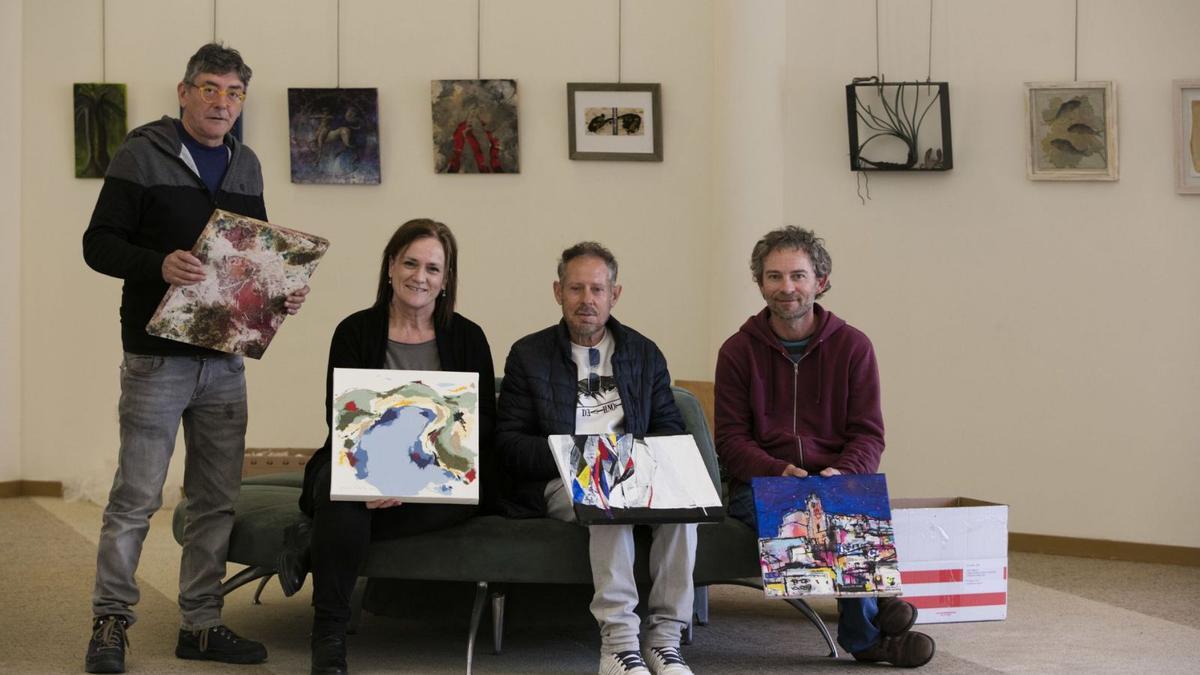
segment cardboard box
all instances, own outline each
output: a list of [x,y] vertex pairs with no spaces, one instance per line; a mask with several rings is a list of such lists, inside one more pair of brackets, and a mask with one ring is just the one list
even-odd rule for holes
[[1007,614],[1007,528],[1008,506],[969,498],[956,497],[925,499],[891,499],[892,519],[904,599],[920,609],[917,623],[938,623],[1005,619]]
[[302,472],[305,465],[315,451],[311,449],[271,448],[247,448],[245,452],[242,474],[243,478],[250,476],[280,473]]

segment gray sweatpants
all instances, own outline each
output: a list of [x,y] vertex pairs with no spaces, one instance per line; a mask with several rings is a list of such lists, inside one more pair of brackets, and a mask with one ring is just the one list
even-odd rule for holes
[[[638,596],[634,573],[635,549],[632,525],[589,525],[589,555],[595,591],[590,609],[600,628],[602,654],[639,649],[639,620],[635,612]],[[662,524],[651,526],[652,540],[649,563],[652,582],[645,622],[647,647],[678,646],[683,628],[691,621],[694,601],[693,574],[697,537],[695,524]],[[571,501],[560,480],[551,480],[545,490],[549,517],[568,522],[576,521]]]

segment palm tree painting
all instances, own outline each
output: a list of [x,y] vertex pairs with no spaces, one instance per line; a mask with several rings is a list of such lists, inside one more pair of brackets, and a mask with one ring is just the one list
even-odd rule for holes
[[126,85],[107,83],[75,83],[74,89],[75,153],[75,174],[77,178],[103,178],[113,154],[127,133],[126,109]]

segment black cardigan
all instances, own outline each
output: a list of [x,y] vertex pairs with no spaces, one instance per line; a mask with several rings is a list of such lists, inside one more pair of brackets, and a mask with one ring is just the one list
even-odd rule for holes
[[[485,509],[492,508],[502,489],[503,477],[494,456],[493,443],[495,416],[495,377],[490,348],[483,330],[475,323],[455,313],[447,327],[435,326],[435,336],[441,369],[447,371],[474,372],[479,374],[480,460],[481,504]],[[384,368],[387,350],[388,309],[372,307],[350,315],[339,324],[332,337],[328,361],[324,422],[331,423],[333,368]],[[312,516],[316,475],[331,462],[331,429],[321,449],[317,450],[305,468],[304,486],[300,499],[300,510]]]

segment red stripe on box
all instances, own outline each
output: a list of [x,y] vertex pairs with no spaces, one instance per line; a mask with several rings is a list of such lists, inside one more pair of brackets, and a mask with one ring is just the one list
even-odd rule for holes
[[991,593],[967,594],[928,596],[905,596],[904,599],[918,609],[965,607],[1001,605],[1006,605],[1006,592],[1001,592]]
[[959,568],[957,569],[919,570],[911,571],[901,571],[901,584],[907,584],[936,583],[963,582],[963,569]]

